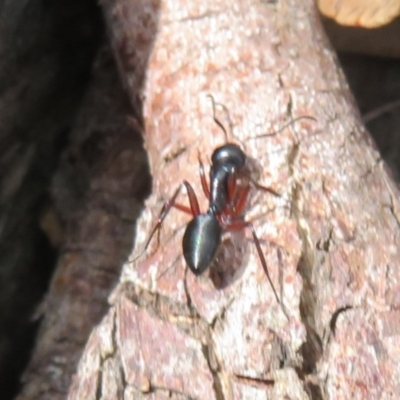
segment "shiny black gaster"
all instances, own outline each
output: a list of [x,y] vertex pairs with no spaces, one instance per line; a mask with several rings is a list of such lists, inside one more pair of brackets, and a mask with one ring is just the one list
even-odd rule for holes
[[190,221],[183,236],[183,254],[186,262],[192,272],[196,275],[202,274],[210,265],[214,259],[221,242],[222,230],[220,224],[214,215],[209,213],[204,214],[199,214]]

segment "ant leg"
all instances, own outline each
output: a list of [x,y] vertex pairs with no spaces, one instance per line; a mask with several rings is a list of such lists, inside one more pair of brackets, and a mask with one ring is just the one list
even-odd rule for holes
[[279,193],[268,187],[266,187],[260,184],[251,178],[250,179],[251,183],[258,189],[262,191],[265,191],[277,197],[281,197],[281,195]]
[[192,215],[192,213],[191,208],[178,203],[175,203],[171,206],[187,214]]
[[254,227],[252,223],[247,221],[242,221],[234,221],[227,225],[225,229],[232,231],[238,230],[246,228],[249,228],[252,234],[253,238],[257,251],[259,257],[264,271],[266,275],[275,297],[283,312],[288,320],[289,317],[284,305],[280,300],[269,273],[266,261],[264,255],[262,251],[260,242]]
[[199,168],[200,174],[201,183],[203,191],[206,197],[209,198],[210,194],[210,191],[209,186],[207,182],[203,164],[200,155],[200,153],[198,153]]
[[249,192],[251,188],[247,185],[248,186],[243,187],[237,196],[234,205],[233,209],[234,209],[236,215],[239,215],[243,213],[245,209]]
[[[156,232],[157,232],[158,244],[159,246],[160,238],[159,240],[160,230],[163,222],[166,217],[169,213],[172,207],[174,207],[183,212],[190,214],[194,217],[201,213],[200,211],[197,198],[195,193],[191,185],[187,181],[183,181],[183,182],[176,190],[170,200],[166,201],[163,206],[160,212],[159,216],[155,225],[151,231],[149,236],[141,253],[131,261],[132,263],[142,256],[147,249],[150,243]],[[186,187],[188,198],[189,196],[190,208],[182,205],[175,202],[178,196],[183,185]]]
[[194,217],[195,217],[200,214],[200,209],[197,198],[195,192],[190,183],[185,180],[184,179],[183,184],[186,188],[190,204],[191,212],[193,216]]
[[237,176],[235,172],[228,174],[227,185],[227,193],[228,205],[230,202],[231,204],[234,198],[235,200],[237,189]]
[[225,216],[231,217],[233,216],[235,221],[238,220],[243,213],[246,207],[247,199],[250,189],[249,185],[242,187],[238,190],[235,187],[235,197],[230,200],[226,209],[223,210],[222,214],[223,218]]
[[182,185],[180,185],[176,190],[170,200],[166,201],[163,205],[156,223],[151,231],[150,235],[145,244],[143,249],[140,254],[131,261],[132,263],[142,256],[147,249],[152,239],[157,231],[158,243],[159,246],[159,234],[161,227],[162,224],[164,220],[173,206],[178,195],[181,189]]
[[256,247],[262,266],[270,284],[273,291],[275,297],[277,301],[280,305],[286,317],[289,319],[289,318],[282,302],[280,301],[277,293],[274,286],[268,270],[266,261],[261,248],[260,242],[257,235],[254,227],[252,223],[248,222],[247,221],[246,226],[251,230]]

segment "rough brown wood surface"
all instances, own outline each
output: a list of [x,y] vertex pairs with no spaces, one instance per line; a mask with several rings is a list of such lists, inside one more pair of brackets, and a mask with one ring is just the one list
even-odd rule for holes
[[12,2],[2,2],[0,8],[0,379],[1,385],[0,396],[2,400],[13,400],[20,389],[20,378],[31,356],[40,321],[34,317],[48,287],[57,257],[57,247],[62,241],[62,229],[58,229],[49,188],[62,151],[65,147],[68,133],[75,118],[87,84],[95,53],[102,35],[101,14],[93,1],[71,1],[67,3],[17,0]]
[[[334,55],[328,45],[311,1],[283,1],[276,3],[241,1],[168,1],[160,2],[109,1],[103,4],[120,67],[133,100],[144,98],[145,138],[153,176],[153,192],[139,225],[137,249],[138,255],[162,205],[184,178],[190,181],[201,194],[198,175],[198,150],[204,159],[225,139],[212,120],[208,93],[228,108],[233,132],[260,171],[258,180],[282,194],[278,200],[264,193],[254,193],[248,216],[254,219],[273,280],[278,287],[280,270],[282,275],[282,297],[290,316],[287,320],[275,300],[259,262],[251,239],[244,233],[227,236],[217,264],[234,266],[238,273],[222,289],[215,286],[209,278],[196,278],[186,270],[181,253],[181,239],[187,216],[172,210],[163,227],[159,249],[153,244],[147,253],[134,264],[126,263],[118,288],[114,292],[110,311],[90,337],[69,393],[69,399],[161,398],[191,399],[308,399],[388,399],[400,396],[399,344],[399,217],[398,190],[388,179],[379,156],[361,123]],[[277,129],[290,119],[303,115],[312,115],[318,123],[300,122],[276,136],[250,141],[249,137]],[[145,68],[148,76],[142,92],[140,86]],[[203,210],[207,203],[201,195]]]
[[[108,309],[107,297],[118,280],[121,265],[128,255],[132,242],[134,222],[140,210],[139,200],[148,181],[144,153],[138,129],[134,129],[128,119],[132,112],[129,102],[122,89],[109,48],[104,48],[99,54],[93,70],[94,79],[82,105],[81,111],[69,138],[70,142],[53,177],[52,194],[56,209],[64,223],[65,231],[62,238],[59,261],[46,298],[41,308],[41,327],[30,363],[23,377],[22,389],[17,399],[47,399],[52,400],[65,399],[82,350],[94,325],[98,324]],[[55,237],[55,229],[49,225],[46,230],[50,237]]]

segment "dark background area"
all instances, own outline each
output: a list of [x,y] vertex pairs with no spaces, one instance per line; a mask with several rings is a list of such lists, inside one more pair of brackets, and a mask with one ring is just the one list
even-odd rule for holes
[[[62,154],[66,152],[70,143],[69,134],[75,122],[85,92],[92,81],[93,63],[102,48],[107,47],[105,30],[100,8],[94,0],[76,0],[65,2],[32,0],[28,2],[0,2],[0,240],[0,368],[1,396],[3,400],[13,399],[18,392],[20,377],[29,360],[40,324],[40,305],[46,293],[56,262],[63,235],[63,227],[69,222],[61,220],[52,193],[52,188]],[[400,60],[342,53],[339,58],[367,125],[395,177],[399,178],[400,154]],[[110,61],[107,67],[116,71],[114,63]]]
[[40,323],[40,317],[34,317],[45,294],[57,260],[57,237],[53,243],[42,228],[43,217],[52,206],[51,189],[52,179],[60,160],[63,149],[68,145],[68,136],[90,79],[94,57],[104,39],[104,29],[100,9],[95,1],[75,0],[66,2],[33,0],[28,2],[0,2],[0,155],[0,365],[1,399],[13,399],[18,390],[20,377],[29,359]]
[[338,53],[339,60],[346,75],[351,89],[354,95],[367,128],[373,136],[382,156],[385,160],[390,168],[396,181],[399,181],[400,161],[400,69],[400,60],[394,59],[345,53]]

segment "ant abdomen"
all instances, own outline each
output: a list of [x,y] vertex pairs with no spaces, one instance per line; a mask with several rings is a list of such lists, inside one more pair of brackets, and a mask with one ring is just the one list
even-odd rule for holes
[[218,220],[214,214],[210,213],[200,214],[193,218],[187,226],[183,238],[183,254],[186,262],[192,272],[196,275],[202,274],[211,264],[215,257],[221,241],[222,232],[222,228]]

